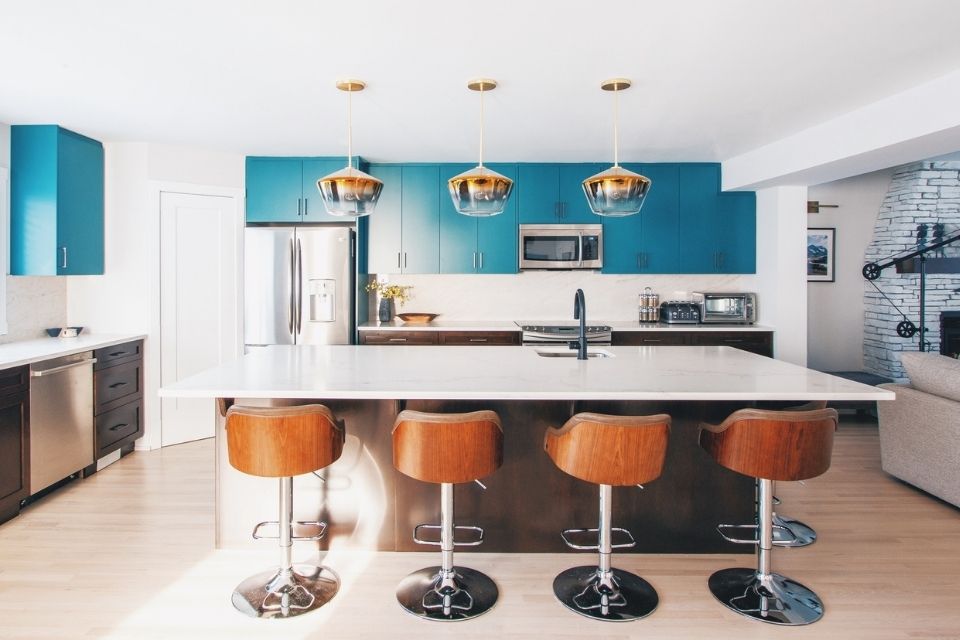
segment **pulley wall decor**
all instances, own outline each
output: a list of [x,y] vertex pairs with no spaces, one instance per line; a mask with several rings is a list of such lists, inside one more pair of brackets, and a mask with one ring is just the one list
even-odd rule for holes
[[618,140],[619,134],[619,92],[630,87],[632,83],[628,78],[615,78],[601,82],[601,90],[614,92],[614,166],[583,181],[583,190],[592,211],[597,215],[615,217],[629,216],[639,213],[652,184],[648,178],[619,166]]
[[480,92],[480,156],[478,166],[451,178],[448,182],[449,192],[456,210],[463,215],[478,217],[488,217],[502,213],[510,196],[514,184],[511,179],[487,168],[483,164],[484,142],[484,93],[497,87],[496,81],[489,79],[476,79],[467,83],[468,89]]
[[374,211],[383,187],[382,181],[352,166],[352,93],[362,91],[365,87],[365,82],[354,79],[347,79],[336,82],[337,88],[348,93],[348,162],[345,168],[320,178],[316,184],[328,213],[335,216],[354,217],[366,216]]

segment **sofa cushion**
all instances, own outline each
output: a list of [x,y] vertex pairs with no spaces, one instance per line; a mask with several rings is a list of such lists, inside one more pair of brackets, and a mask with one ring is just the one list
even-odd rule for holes
[[918,390],[960,402],[960,360],[934,353],[914,352],[903,352],[901,356],[901,361],[910,380],[911,386]]

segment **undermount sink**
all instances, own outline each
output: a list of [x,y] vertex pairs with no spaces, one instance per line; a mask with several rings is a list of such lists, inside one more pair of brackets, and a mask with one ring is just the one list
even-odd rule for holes
[[[535,349],[538,356],[545,357],[549,357],[576,358],[578,354],[577,350],[564,347],[548,347],[544,348],[539,348]],[[615,357],[614,353],[601,349],[588,349],[587,355],[589,359],[598,358],[606,358]]]

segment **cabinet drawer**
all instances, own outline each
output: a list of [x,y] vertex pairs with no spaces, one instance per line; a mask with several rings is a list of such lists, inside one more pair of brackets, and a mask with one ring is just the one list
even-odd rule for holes
[[107,368],[96,372],[95,379],[95,410],[96,414],[112,409],[123,402],[140,396],[142,383],[141,368],[142,361],[136,360],[131,362]]
[[424,345],[434,345],[438,344],[438,336],[437,332],[431,331],[362,331],[360,334],[360,340],[361,344],[370,345],[401,345],[405,344]]
[[612,334],[612,346],[639,346],[643,345],[656,346],[668,346],[685,345],[689,344],[688,333],[658,331],[619,331]]
[[115,408],[99,415],[95,418],[97,453],[98,458],[112,451],[120,441],[131,437],[135,438],[142,434],[141,423],[142,401],[138,399]]
[[730,331],[728,332],[705,332],[692,335],[691,344],[706,346],[729,346],[765,356],[772,357],[773,353],[773,338],[771,332]]
[[0,371],[0,395],[4,395],[27,389],[29,385],[29,366],[21,366]]
[[520,333],[511,331],[484,332],[466,331],[443,331],[439,333],[439,344],[446,345],[478,346],[489,345],[519,345],[520,341]]
[[96,349],[94,353],[97,360],[95,366],[95,370],[97,370],[109,367],[132,358],[142,358],[142,353],[143,341],[134,341],[113,346]]

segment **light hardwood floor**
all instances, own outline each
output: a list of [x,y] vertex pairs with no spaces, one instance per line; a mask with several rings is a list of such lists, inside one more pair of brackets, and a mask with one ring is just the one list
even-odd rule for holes
[[[0,527],[0,638],[40,640],[44,638],[285,638],[455,638],[462,640],[497,638],[726,638],[907,639],[960,637],[960,511],[886,476],[879,468],[879,448],[875,425],[842,423],[830,472],[804,485],[781,483],[782,512],[814,525],[821,539],[809,549],[775,550],[774,568],[812,587],[825,601],[825,619],[804,628],[779,628],[744,619],[719,606],[706,589],[706,578],[715,569],[746,564],[749,556],[637,555],[615,557],[615,565],[641,574],[659,590],[662,605],[650,618],[621,625],[585,620],[563,609],[552,597],[550,582],[559,569],[591,562],[589,554],[458,554],[458,560],[492,575],[501,587],[501,601],[488,615],[466,623],[440,624],[417,621],[400,610],[393,597],[395,585],[407,572],[436,562],[435,554],[331,553],[324,562],[340,574],[344,585],[335,600],[322,609],[296,619],[276,621],[251,620],[232,610],[228,596],[237,581],[274,563],[276,547],[264,540],[264,552],[213,551],[213,446],[210,440],[129,456],[98,475],[65,488],[26,509],[20,517]],[[303,559],[309,548],[295,549],[295,559]]]

